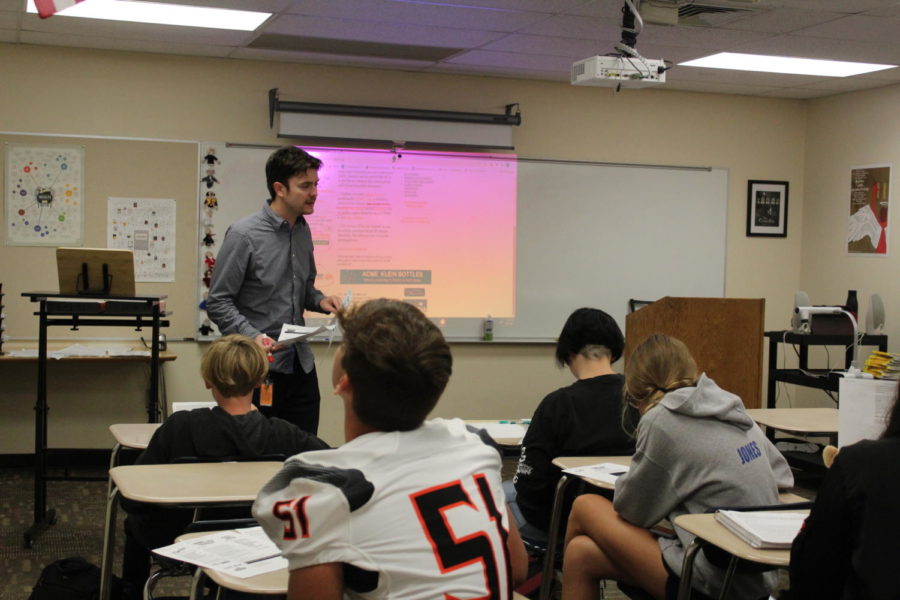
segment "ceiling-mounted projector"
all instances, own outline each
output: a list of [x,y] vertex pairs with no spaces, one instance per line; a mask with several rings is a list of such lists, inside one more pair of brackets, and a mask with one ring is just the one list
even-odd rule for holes
[[620,55],[612,56],[602,56],[598,55],[575,62],[572,66],[571,75],[571,81],[572,85],[615,87],[619,86],[636,88],[665,83],[665,74],[667,67],[664,60],[648,59],[641,57],[632,57]]

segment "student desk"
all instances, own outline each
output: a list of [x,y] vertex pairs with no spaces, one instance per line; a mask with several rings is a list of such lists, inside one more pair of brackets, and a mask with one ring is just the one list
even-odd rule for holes
[[[242,579],[220,572],[213,568],[198,568],[193,578],[190,599],[201,598],[200,592],[202,588],[203,578],[208,577],[220,587],[249,594],[267,594],[271,595],[287,593],[289,574],[288,569],[281,569],[260,575]],[[217,532],[202,532],[186,534],[178,537],[176,541],[181,541],[213,534]],[[528,600],[523,596],[514,592],[512,600]]]
[[[678,600],[687,600],[690,596],[690,590],[694,559],[697,553],[705,543],[713,544],[730,554],[735,558],[777,567],[788,567],[790,560],[790,549],[757,549],[744,542],[716,520],[714,513],[681,515],[675,519],[673,524],[696,536],[685,552],[678,595]],[[730,583],[731,574],[727,574],[723,587],[727,587]],[[795,511],[808,514],[809,510],[799,510]]]
[[[614,489],[614,485],[608,483],[570,475],[563,473],[557,485],[555,492],[548,535],[548,544],[544,559],[544,565],[539,596],[540,600],[549,600],[553,579],[559,534],[561,525],[561,516],[565,491],[573,481],[580,480],[600,488],[610,490]],[[631,456],[608,456],[604,457],[592,456],[584,456],[580,457],[558,457],[553,460],[553,464],[563,470],[572,468],[600,463],[612,463],[630,466],[631,462]]]
[[[465,420],[465,424],[487,431],[498,445],[512,447],[520,447],[529,424],[519,422],[495,420]],[[494,436],[491,430],[508,429],[514,429],[521,428],[523,433],[514,437],[503,437],[503,435]]]
[[108,426],[116,442],[111,453],[110,470],[118,465],[118,456],[122,448],[138,449],[142,450],[146,448],[155,431],[160,427],[160,423],[143,423],[139,424],[115,424]]
[[746,409],[747,414],[757,423],[768,428],[804,436],[813,435],[826,435],[832,437],[836,435],[838,430],[838,409],[834,408],[773,408],[761,409]]
[[[583,478],[563,473],[557,485],[551,516],[550,529],[548,533],[548,545],[546,553],[539,596],[539,600],[549,600],[553,579],[558,540],[560,532],[560,525],[564,493],[569,484],[575,479],[579,479],[602,489],[614,490],[615,486],[606,482]],[[618,456],[596,457],[559,457],[553,460],[553,464],[564,470],[572,468],[600,463],[612,463],[630,466],[632,461],[632,456]],[[804,502],[808,499],[790,493],[779,493],[779,500],[782,503]]]
[[253,502],[262,486],[270,480],[282,466],[282,461],[260,462],[200,463],[120,466],[111,469],[109,474],[113,490],[108,498],[101,572],[100,600],[109,600],[115,538],[116,515],[120,496],[131,500],[162,505],[173,508],[200,508],[208,506],[245,506]]

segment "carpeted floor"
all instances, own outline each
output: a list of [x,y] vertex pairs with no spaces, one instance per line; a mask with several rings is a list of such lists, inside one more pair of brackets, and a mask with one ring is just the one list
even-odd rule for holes
[[[106,481],[64,481],[48,483],[48,508],[56,508],[57,523],[43,531],[29,550],[24,548],[24,532],[31,524],[33,516],[33,471],[25,468],[2,468],[0,472],[0,600],[27,600],[43,568],[57,559],[80,556],[95,564],[100,565],[103,546],[103,527],[105,518],[107,485]],[[187,593],[189,581],[185,579],[172,580],[158,589],[165,593]],[[115,573],[120,573],[122,546],[122,511],[119,512]],[[106,468],[80,468],[76,474],[82,476],[104,476]]]

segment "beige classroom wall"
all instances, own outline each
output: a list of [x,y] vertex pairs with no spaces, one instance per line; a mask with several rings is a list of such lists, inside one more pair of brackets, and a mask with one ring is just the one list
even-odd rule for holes
[[[890,351],[898,351],[897,341],[900,337],[900,237],[896,231],[898,202],[896,191],[892,189],[888,231],[888,255],[884,257],[848,255],[846,241],[849,214],[850,170],[855,167],[877,164],[892,165],[891,187],[896,185],[900,156],[900,84],[887,87],[839,95],[810,102],[809,108],[805,175],[807,198],[803,218],[804,233],[801,256],[800,290],[807,291],[813,304],[843,304],[850,289],[858,290],[860,325],[863,330],[871,294],[880,293],[885,305],[887,332]],[[809,390],[797,390],[795,406],[833,406],[832,401],[822,393]],[[810,354],[810,366],[826,366],[828,357],[820,348]],[[829,349],[832,367],[842,368],[840,348]],[[864,361],[871,347],[860,349],[860,362]],[[779,403],[787,406],[786,396]]]
[[[718,167],[729,169],[726,280],[726,296],[766,298],[767,329],[784,328],[800,277],[807,106],[803,101],[688,93],[661,89],[623,90],[576,88],[563,83],[250,61],[197,58],[0,44],[0,131],[273,144],[278,142],[268,125],[266,91],[278,86],[282,99],[500,113],[506,104],[518,102],[524,122],[514,133],[517,152],[527,157]],[[570,381],[571,375],[554,367],[551,345],[493,344],[454,344],[455,374],[435,414],[480,418],[528,417],[544,394]],[[141,418],[142,393],[129,389],[126,378],[147,376],[141,369],[111,379],[87,370],[79,378],[51,383],[50,441],[54,446],[105,447],[112,443],[105,424]],[[0,365],[4,417],[0,422],[0,454],[32,451],[34,386],[30,370]],[[745,238],[747,179],[790,180],[789,236],[785,239]],[[193,342],[172,342],[171,347],[180,357],[165,367],[169,400],[193,400],[207,397],[197,373],[202,346]],[[39,268],[8,259],[11,249],[1,245],[0,277],[9,302],[17,302],[24,285],[56,289],[55,272],[50,261]],[[322,437],[335,444],[343,440],[341,408],[330,390],[331,348],[315,346],[322,390]],[[613,256],[598,257],[596,278],[605,270],[628,268],[628,248]],[[36,335],[36,322],[16,325],[16,336]],[[566,210],[566,189],[561,189],[549,201]],[[646,239],[634,243],[658,245],[661,252],[669,251],[664,240]],[[65,387],[65,410],[53,395]],[[190,247],[178,246],[178,254],[193,256]],[[193,280],[176,282],[176,286],[193,289]],[[195,222],[178,223],[193,230]]]

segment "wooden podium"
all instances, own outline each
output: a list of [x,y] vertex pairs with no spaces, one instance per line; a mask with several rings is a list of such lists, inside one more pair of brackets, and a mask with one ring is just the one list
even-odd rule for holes
[[763,339],[765,299],[691,298],[665,297],[626,316],[626,344],[624,356],[626,365],[631,351],[653,333],[663,333],[680,339],[687,345],[696,361],[700,372],[704,372],[722,388],[741,397],[746,408],[759,408],[761,404],[761,388],[763,365]]

